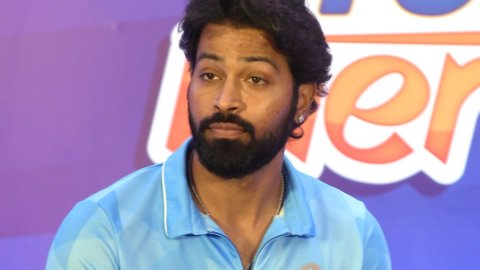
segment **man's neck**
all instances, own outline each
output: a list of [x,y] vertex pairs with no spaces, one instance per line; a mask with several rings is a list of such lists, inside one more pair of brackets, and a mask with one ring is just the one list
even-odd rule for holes
[[191,167],[193,190],[198,198],[194,199],[201,210],[207,211],[211,218],[216,222],[237,248],[244,268],[250,265],[265,233],[283,201],[282,181],[283,151],[279,152],[268,164],[251,174],[239,179],[225,179],[211,173],[201,164],[194,150]]
[[242,178],[234,179],[226,179],[218,176],[210,172],[201,164],[195,151],[192,151],[193,156],[191,165],[193,179],[196,191],[203,205],[198,207],[202,210],[206,209],[213,219],[220,224],[233,225],[252,228],[257,226],[259,222],[263,224],[265,219],[271,219],[276,213],[279,204],[282,186],[283,151],[281,151],[266,165],[255,172]]

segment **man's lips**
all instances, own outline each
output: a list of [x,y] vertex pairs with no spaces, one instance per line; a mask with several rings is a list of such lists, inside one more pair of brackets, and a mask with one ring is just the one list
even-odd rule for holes
[[220,122],[216,122],[209,125],[209,129],[215,137],[230,138],[232,138],[237,137],[245,132],[244,128],[238,125],[233,123]]

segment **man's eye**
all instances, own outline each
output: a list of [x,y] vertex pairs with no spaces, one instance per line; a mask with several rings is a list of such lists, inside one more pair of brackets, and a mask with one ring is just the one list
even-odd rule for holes
[[247,81],[248,81],[252,83],[257,85],[266,84],[266,82],[263,78],[255,76],[250,77]]
[[205,73],[201,75],[201,79],[202,78],[205,80],[212,80],[216,79],[216,75],[212,73]]

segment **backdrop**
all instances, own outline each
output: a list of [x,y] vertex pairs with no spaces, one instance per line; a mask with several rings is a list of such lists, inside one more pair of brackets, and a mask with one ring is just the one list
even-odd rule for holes
[[[321,101],[320,110],[305,124],[306,135],[302,140],[288,143],[288,155],[304,170],[364,201],[382,225],[391,251],[394,269],[480,269],[480,107],[480,0],[377,0],[311,0],[308,5],[320,21],[329,41],[334,58],[329,96]],[[176,25],[181,17],[187,1],[146,0],[138,1],[120,1],[1,0],[0,5],[0,269],[42,269],[54,234],[63,218],[76,202],[141,167],[164,160],[188,134],[185,118],[185,87],[188,83],[183,55],[177,48],[178,36]]]

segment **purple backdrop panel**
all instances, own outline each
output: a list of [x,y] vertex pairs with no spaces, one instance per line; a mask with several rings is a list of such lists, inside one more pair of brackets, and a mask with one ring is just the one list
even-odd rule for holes
[[0,269],[42,269],[52,236],[62,219],[78,200],[107,185],[125,174],[150,163],[146,154],[145,145],[149,124],[162,75],[171,30],[181,17],[185,3],[181,1],[130,1],[119,3],[114,1],[67,3],[63,1],[1,1],[0,6],[0,221]]

